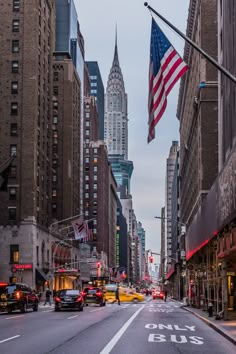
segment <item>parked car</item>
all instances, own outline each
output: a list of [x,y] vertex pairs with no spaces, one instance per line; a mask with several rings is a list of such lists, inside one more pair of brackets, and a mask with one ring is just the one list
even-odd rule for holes
[[23,313],[27,312],[28,309],[32,309],[34,311],[38,311],[38,304],[39,300],[37,295],[35,291],[30,288],[27,284],[19,283],[12,283],[8,285],[7,285],[3,291],[1,291],[0,298],[0,311],[5,312],[6,310],[9,314],[13,311],[19,310]]
[[105,296],[104,292],[102,288],[90,286],[83,289],[82,295],[83,295],[86,306],[88,306],[88,304],[97,304],[101,306],[105,306],[106,304]]
[[152,296],[153,300],[157,299],[161,299],[163,300],[165,296],[164,292],[159,290],[155,290],[157,291],[153,291]]
[[75,289],[62,289],[58,291],[57,292],[55,296],[55,311],[59,311],[63,309],[78,309],[79,311],[83,311],[84,304],[84,300],[82,294],[79,290]]

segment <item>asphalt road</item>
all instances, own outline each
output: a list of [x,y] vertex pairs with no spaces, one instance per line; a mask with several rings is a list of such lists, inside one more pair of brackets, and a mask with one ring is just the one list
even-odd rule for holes
[[161,300],[150,301],[136,304],[114,304],[104,307],[90,306],[85,308],[83,312],[70,311],[54,312],[53,307],[41,307],[37,313],[29,311],[25,314],[18,313],[6,314],[0,314],[0,354],[7,354],[108,354],[152,354],[156,353],[167,354],[187,354],[194,353],[235,354],[235,346],[195,316],[179,307],[178,303],[169,301],[165,303]]

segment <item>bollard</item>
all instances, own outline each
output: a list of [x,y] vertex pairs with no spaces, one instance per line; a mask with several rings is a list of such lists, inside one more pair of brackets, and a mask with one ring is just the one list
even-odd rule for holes
[[208,317],[213,317],[213,304],[210,302],[208,305]]

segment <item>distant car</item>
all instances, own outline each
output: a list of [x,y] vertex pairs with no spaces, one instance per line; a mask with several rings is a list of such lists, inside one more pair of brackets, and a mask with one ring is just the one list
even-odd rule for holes
[[157,290],[155,291],[153,291],[152,296],[153,300],[158,299],[164,299],[165,295],[164,292]]
[[19,310],[23,313],[27,312],[28,309],[32,309],[34,311],[38,311],[38,306],[39,300],[37,295],[27,284],[19,283],[11,283],[6,286],[4,290],[1,290],[0,299],[0,311],[5,312],[6,310],[9,314],[13,311]]
[[101,306],[105,306],[106,304],[105,296],[104,292],[102,288],[96,287],[90,286],[92,287],[88,287],[84,288],[82,294],[84,298],[85,305],[88,306],[88,304],[97,304]]
[[55,311],[59,311],[63,309],[78,309],[79,311],[83,311],[84,304],[84,300],[82,295],[80,291],[76,289],[62,289],[58,291],[57,292],[55,296]]

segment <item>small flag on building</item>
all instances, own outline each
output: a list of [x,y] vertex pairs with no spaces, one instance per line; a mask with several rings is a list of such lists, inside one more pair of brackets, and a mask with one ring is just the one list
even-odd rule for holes
[[74,236],[75,240],[81,240],[86,238],[87,236],[87,225],[85,221],[84,220],[83,216],[78,217],[80,218],[73,220],[75,221],[71,221],[72,226],[74,231]]
[[149,96],[148,101],[149,117],[148,126],[149,124],[148,143],[155,138],[155,127],[165,111],[167,104],[167,96],[177,81],[186,71],[188,67],[164,34],[153,18],[152,19],[150,54],[149,79]]

